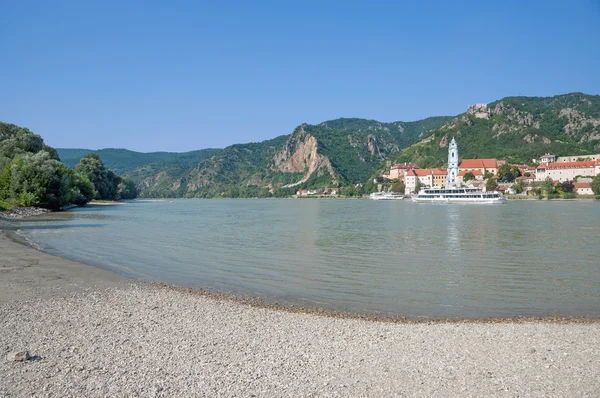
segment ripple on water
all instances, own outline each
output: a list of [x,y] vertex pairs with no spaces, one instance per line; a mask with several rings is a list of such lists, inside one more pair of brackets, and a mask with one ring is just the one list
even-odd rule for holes
[[266,295],[275,299],[312,303],[353,312],[371,311],[414,316],[439,317],[470,317],[572,315],[600,316],[600,272],[597,266],[597,249],[600,238],[600,207],[578,202],[572,204],[513,202],[505,206],[419,206],[406,201],[386,203],[351,200],[216,200],[210,201],[183,200],[174,202],[149,202],[107,207],[86,208],[64,213],[55,213],[21,223],[18,234],[44,250],[136,277],[199,288],[210,288],[243,294]]

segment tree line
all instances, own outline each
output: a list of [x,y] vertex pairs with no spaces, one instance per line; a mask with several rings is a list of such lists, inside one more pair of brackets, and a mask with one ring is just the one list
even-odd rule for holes
[[110,200],[131,199],[136,197],[137,191],[135,184],[132,180],[118,176],[110,170],[106,169],[98,156],[93,154],[85,156],[73,170],[61,162],[55,149],[44,144],[43,139],[25,128],[5,123],[0,123],[0,208],[9,208],[23,206],[34,206],[52,209],[58,209],[70,204],[83,205],[94,199],[106,199]]

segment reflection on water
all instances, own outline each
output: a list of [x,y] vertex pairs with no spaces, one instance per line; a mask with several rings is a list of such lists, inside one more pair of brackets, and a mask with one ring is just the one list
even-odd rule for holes
[[18,233],[44,250],[117,271],[126,275],[194,287],[213,288],[229,292],[266,295],[276,300],[322,305],[339,310],[390,313],[412,316],[437,317],[472,317],[538,315],[573,315],[600,316],[600,271],[597,260],[600,237],[600,205],[588,202],[514,202],[501,206],[436,205],[416,204],[406,201],[314,200],[181,200],[173,203],[165,202],[137,203],[120,206],[85,208],[65,213],[55,213],[20,222]]

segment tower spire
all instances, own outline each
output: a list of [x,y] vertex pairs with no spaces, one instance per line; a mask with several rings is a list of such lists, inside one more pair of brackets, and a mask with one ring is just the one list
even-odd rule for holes
[[446,188],[456,187],[456,178],[458,174],[459,155],[456,141],[453,137],[448,148],[448,164],[446,184]]

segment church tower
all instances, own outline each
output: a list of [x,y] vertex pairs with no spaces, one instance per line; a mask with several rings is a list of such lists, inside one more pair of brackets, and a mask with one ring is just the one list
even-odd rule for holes
[[455,187],[456,183],[456,178],[458,174],[459,155],[456,142],[454,138],[453,138],[449,146],[448,153],[448,166],[447,173],[446,188]]

